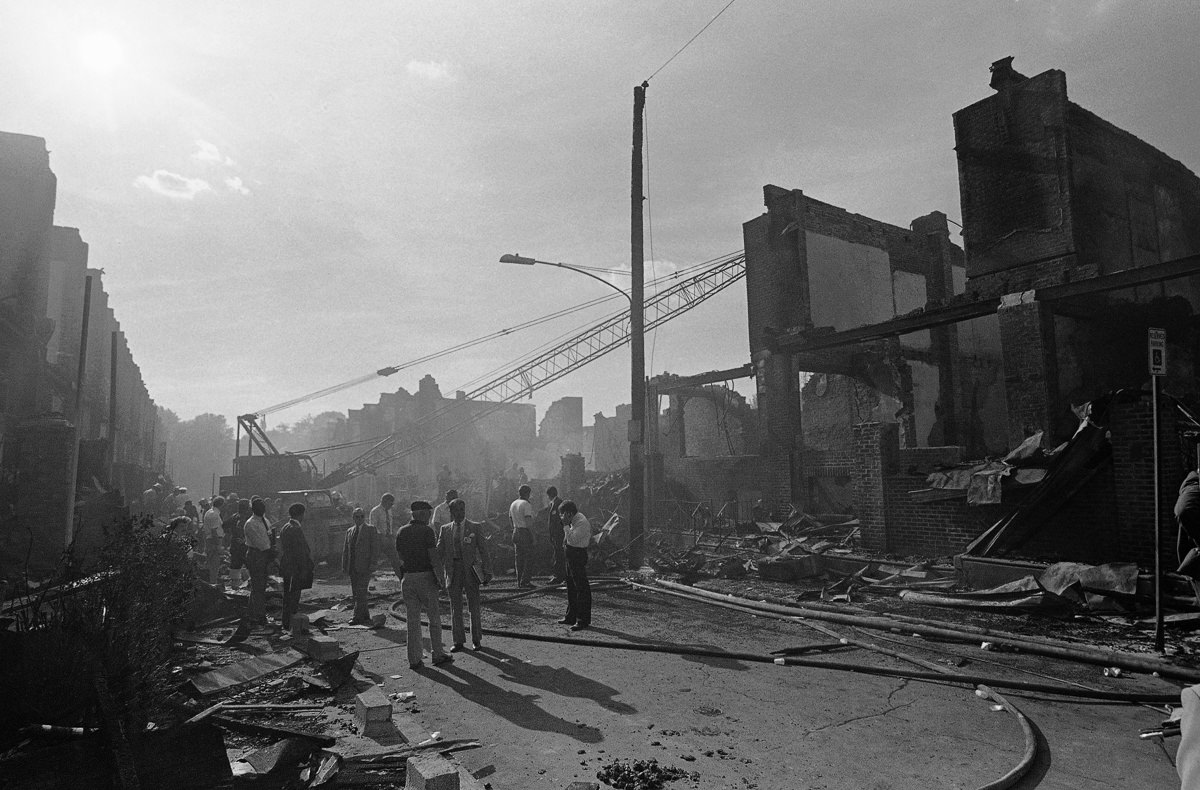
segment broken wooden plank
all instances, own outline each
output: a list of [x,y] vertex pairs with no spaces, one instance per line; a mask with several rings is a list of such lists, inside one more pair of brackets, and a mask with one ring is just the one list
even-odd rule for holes
[[336,742],[335,738],[319,733],[272,724],[268,725],[257,722],[244,721],[217,714],[210,716],[212,722],[231,730],[280,738],[299,737],[309,739],[323,747],[330,747]]
[[190,682],[199,694],[208,695],[258,679],[270,673],[290,666],[304,660],[305,656],[296,650],[287,649],[281,652],[259,656],[206,672],[191,679]]

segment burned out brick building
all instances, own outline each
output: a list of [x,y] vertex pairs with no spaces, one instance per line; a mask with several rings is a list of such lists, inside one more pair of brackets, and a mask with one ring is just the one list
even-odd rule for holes
[[[469,400],[463,392],[447,398],[431,375],[423,377],[414,394],[403,388],[379,396],[379,401],[348,411],[347,418],[339,424],[335,442],[346,443],[398,436],[397,448],[419,448],[412,451],[404,451],[369,474],[360,474],[341,486],[342,493],[357,503],[377,502],[386,490],[395,492],[398,497],[419,498],[432,497],[442,466],[450,467],[452,484],[460,488],[468,503],[484,514],[484,481],[515,463],[522,466],[537,450],[535,414],[532,403],[505,403]],[[325,459],[331,469],[355,459],[369,444],[335,450]]]
[[100,539],[96,529],[77,532],[76,493],[97,483],[135,497],[161,474],[166,458],[158,415],[104,288],[101,270],[88,267],[88,248],[78,229],[54,225],[57,185],[44,138],[0,132],[0,576],[43,578],[55,571],[64,549],[72,542],[81,553]]
[[1047,451],[1073,436],[1084,404],[1120,390],[1107,415],[1108,447],[1085,478],[1077,481],[1026,551],[1090,561],[1153,558],[1153,464],[1146,344],[1149,326],[1167,330],[1169,369],[1160,382],[1173,399],[1161,412],[1163,497],[1169,505],[1189,459],[1176,424],[1198,395],[1196,317],[1200,297],[1200,181],[1186,166],[1069,100],[1061,70],[1025,78],[1007,58],[992,65],[991,95],[954,114],[964,247],[953,244],[944,214],[934,211],[903,228],[850,213],[795,190],[765,187],[766,214],[744,224],[750,351],[758,388],[760,476],[765,503],[799,503],[812,512],[845,503],[859,515],[867,548],[909,554],[950,555],[1022,502],[1020,491],[1000,502],[971,507],[962,496],[925,491],[927,473],[938,465],[999,455],[1035,435]]

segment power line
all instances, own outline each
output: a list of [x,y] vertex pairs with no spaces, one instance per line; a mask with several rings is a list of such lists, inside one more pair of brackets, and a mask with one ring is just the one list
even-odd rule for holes
[[[534,327],[577,311],[620,299],[618,294],[608,294],[542,316],[523,323],[445,348],[441,350],[362,376],[258,410],[254,414],[262,416],[363,384],[381,377],[470,348],[521,330]],[[650,286],[662,286],[669,282],[711,265],[723,258],[717,257],[651,280]],[[517,364],[556,344],[579,330],[578,326],[545,343],[512,364]],[[496,375],[501,371],[508,369],[509,365],[504,364],[465,384],[461,388],[466,388]],[[608,271],[625,274],[630,273],[620,270],[609,270],[592,267],[598,271]],[[373,440],[362,440],[348,444],[364,444]]]
[[677,57],[726,11],[737,0],[730,0],[727,4],[706,24],[690,39],[673,55],[648,77],[644,82],[648,82],[652,79]]

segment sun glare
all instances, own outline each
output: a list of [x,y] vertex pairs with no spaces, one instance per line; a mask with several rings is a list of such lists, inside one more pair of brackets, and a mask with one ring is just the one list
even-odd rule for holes
[[79,40],[77,52],[80,63],[85,69],[101,75],[110,75],[122,64],[124,52],[120,41],[110,34],[99,31],[84,34]]

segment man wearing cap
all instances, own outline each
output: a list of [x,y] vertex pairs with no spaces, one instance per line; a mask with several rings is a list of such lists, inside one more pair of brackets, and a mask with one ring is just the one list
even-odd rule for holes
[[438,548],[447,584],[451,607],[453,644],[450,652],[457,652],[463,649],[465,642],[465,631],[462,600],[465,591],[471,620],[472,641],[476,651],[482,647],[482,637],[479,587],[491,580],[489,551],[482,524],[466,520],[466,503],[456,497],[448,506],[452,521],[442,526],[439,531]]
[[415,670],[424,667],[423,658],[421,616],[424,609],[429,621],[431,650],[434,666],[452,662],[454,658],[443,651],[438,593],[445,585],[444,575],[437,549],[437,536],[428,523],[433,508],[425,501],[414,501],[411,505],[412,520],[398,531],[395,538],[395,550],[399,558],[401,574],[401,591],[406,610],[407,650],[410,667]]
[[349,575],[354,604],[354,612],[350,624],[370,625],[370,615],[368,603],[368,589],[376,553],[378,534],[374,526],[366,522],[365,511],[359,507],[354,509],[352,516],[354,523],[347,531],[342,554],[342,569]]
[[429,525],[434,528],[435,532],[439,532],[440,527],[449,523],[452,519],[450,512],[450,504],[456,499],[458,499],[458,493],[456,489],[450,489],[446,491],[444,501],[438,504],[435,508]]

